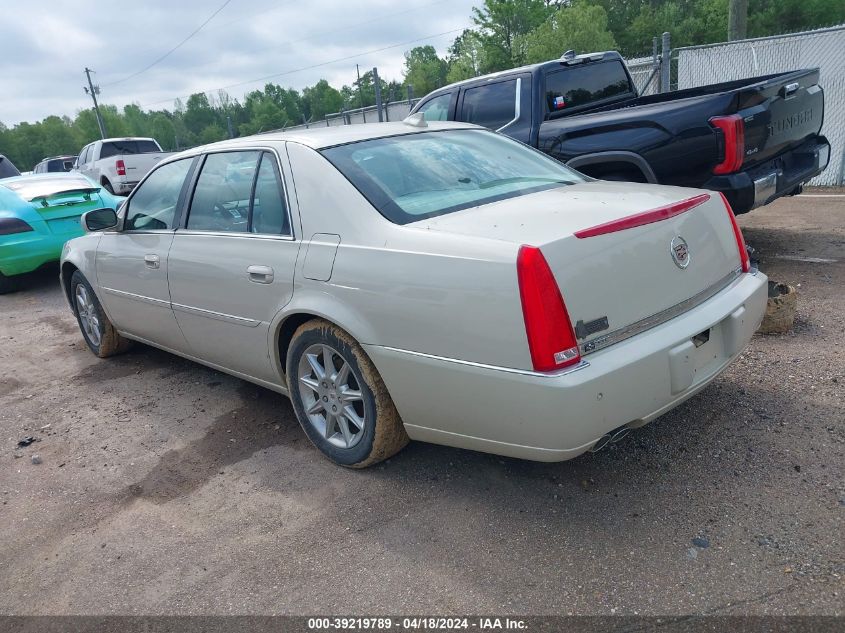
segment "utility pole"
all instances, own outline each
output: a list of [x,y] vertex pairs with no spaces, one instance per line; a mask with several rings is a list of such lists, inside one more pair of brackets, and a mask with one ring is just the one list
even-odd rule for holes
[[375,96],[378,119],[379,122],[383,122],[382,103],[382,98],[380,82],[377,69],[375,66],[372,71],[375,89]]
[[748,0],[729,0],[728,40],[733,41],[747,38],[747,18]]
[[92,71],[86,67],[85,71],[88,81],[88,87],[83,88],[85,92],[91,96],[94,104],[94,108],[102,140],[106,138],[106,132],[104,122],[102,118],[97,100],[96,95],[100,93],[100,89],[99,86],[94,86],[90,75]]
[[359,106],[363,109],[363,98],[359,66],[356,62],[356,68],[357,80],[359,96]]

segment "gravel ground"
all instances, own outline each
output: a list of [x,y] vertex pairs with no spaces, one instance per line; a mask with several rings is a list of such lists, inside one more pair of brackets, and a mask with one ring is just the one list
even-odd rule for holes
[[[793,333],[755,338],[740,360],[697,397],[606,451],[558,464],[541,464],[416,443],[383,465],[359,472],[336,468],[309,445],[284,397],[145,346],[106,362],[89,354],[57,286],[54,270],[33,276],[28,289],[0,299],[0,614],[500,613],[541,614],[843,614],[845,487],[845,348],[845,197],[803,197],[784,200],[740,218],[747,238],[770,277],[800,286],[799,314]],[[17,440],[32,435],[37,442],[18,449]]]

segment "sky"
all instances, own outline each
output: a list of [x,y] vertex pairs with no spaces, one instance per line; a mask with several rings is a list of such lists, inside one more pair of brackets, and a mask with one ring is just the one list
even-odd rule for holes
[[[53,114],[72,116],[93,103],[83,90],[86,66],[95,71],[91,79],[101,87],[100,102],[120,106],[135,102],[145,109],[173,109],[175,98],[224,88],[231,97],[241,100],[244,94],[271,82],[300,90],[324,77],[336,89],[355,80],[356,62],[364,72],[377,65],[381,78],[401,80],[405,52],[416,46],[433,45],[442,57],[457,34],[471,25],[471,8],[481,0],[310,0],[122,0],[50,0],[43,2],[8,0],[3,3],[0,36],[0,121],[9,127],[22,121],[34,122]],[[172,53],[159,60],[208,20],[200,30]]]

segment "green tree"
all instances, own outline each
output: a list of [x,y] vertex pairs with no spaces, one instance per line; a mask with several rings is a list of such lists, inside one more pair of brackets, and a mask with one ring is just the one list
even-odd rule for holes
[[545,21],[552,9],[544,0],[485,0],[481,8],[473,7],[473,20],[478,29],[483,50],[481,71],[484,73],[507,69],[523,63],[523,52],[517,45],[518,39],[536,28]]
[[207,95],[203,92],[190,95],[185,105],[185,110],[182,116],[187,131],[196,136],[200,135],[203,130],[217,121],[217,114],[212,107]]
[[328,114],[339,112],[344,107],[344,97],[340,92],[328,84],[325,79],[321,79],[314,86],[303,88],[302,101],[303,111],[307,120],[312,121],[323,119]]
[[448,66],[446,61],[438,57],[434,46],[428,45],[414,48],[405,53],[405,71],[404,76],[405,84],[412,86],[414,95],[422,96],[441,86],[445,85]]
[[602,7],[579,2],[571,6],[558,9],[545,22],[529,33],[516,39],[516,44],[523,50],[524,62],[535,63],[558,58],[568,49],[584,52],[610,50],[617,49],[616,41],[608,29],[608,20],[606,12]]
[[446,80],[450,83],[474,77],[481,74],[483,50],[481,38],[477,32],[467,28],[456,38],[448,50],[448,68]]

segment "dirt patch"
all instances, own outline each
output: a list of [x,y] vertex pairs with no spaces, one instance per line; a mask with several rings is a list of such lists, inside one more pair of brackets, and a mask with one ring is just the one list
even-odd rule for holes
[[255,391],[245,388],[248,402],[216,418],[202,437],[182,448],[166,451],[156,466],[141,480],[128,486],[126,491],[128,499],[141,498],[161,504],[186,495],[202,486],[225,467],[249,458],[254,453],[279,445],[307,446],[307,442],[293,415],[289,399],[265,390]]
[[74,334],[79,333],[79,330],[77,322],[70,313],[63,315],[48,315],[41,318],[40,322],[48,325],[63,334]]
[[136,374],[143,374],[158,370],[165,370],[161,378],[173,377],[197,367],[197,364],[174,355],[150,347],[138,345],[132,353],[103,360],[87,367],[71,377],[71,380],[88,385],[98,384],[104,381],[127,377]]

